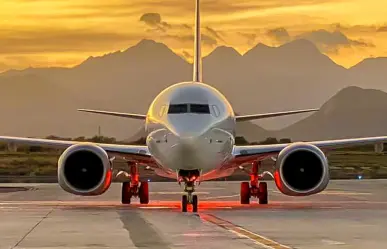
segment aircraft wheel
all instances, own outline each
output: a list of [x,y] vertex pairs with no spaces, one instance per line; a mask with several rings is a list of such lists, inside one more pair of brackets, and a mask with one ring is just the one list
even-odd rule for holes
[[141,182],[141,184],[139,188],[139,193],[140,203],[143,204],[148,204],[149,202],[149,186],[148,182]]
[[193,195],[192,198],[192,202],[193,212],[198,212],[198,199],[197,195]]
[[130,204],[131,202],[132,192],[131,194],[130,182],[123,182],[122,185],[122,193],[121,200],[122,204]]
[[181,208],[182,212],[187,212],[188,201],[188,197],[185,195],[182,196],[182,201],[181,205],[182,204]]
[[259,204],[268,204],[268,196],[267,183],[265,182],[260,182],[259,185]]
[[240,195],[240,203],[243,204],[250,204],[250,187],[249,182],[241,182]]

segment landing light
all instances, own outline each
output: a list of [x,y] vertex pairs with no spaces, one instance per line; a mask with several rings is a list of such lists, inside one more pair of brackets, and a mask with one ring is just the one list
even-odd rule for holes
[[146,181],[150,182],[152,180],[149,179]]
[[358,175],[357,179],[358,178],[360,180],[364,177],[362,175]]

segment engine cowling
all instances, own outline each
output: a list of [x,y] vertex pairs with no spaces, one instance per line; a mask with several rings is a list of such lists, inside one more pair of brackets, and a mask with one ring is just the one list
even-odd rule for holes
[[286,147],[279,154],[276,163],[276,168],[274,178],[278,189],[284,194],[292,196],[305,196],[317,193],[323,191],[328,184],[330,178],[329,175],[329,168],[327,159],[324,153],[317,147],[311,144],[300,142],[298,143],[294,143]]
[[72,145],[63,152],[58,161],[58,177],[59,185],[67,192],[78,195],[99,195],[105,192],[110,186],[112,179],[112,165],[105,150],[98,146],[86,143]]

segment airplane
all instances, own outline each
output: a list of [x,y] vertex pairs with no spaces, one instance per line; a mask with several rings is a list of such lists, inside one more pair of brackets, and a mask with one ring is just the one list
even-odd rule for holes
[[262,181],[262,174],[258,173],[261,161],[271,157],[275,162],[273,173],[274,182],[281,193],[291,196],[306,196],[322,192],[327,186],[330,179],[328,161],[325,153],[333,149],[366,144],[379,144],[387,142],[387,136],[306,142],[297,142],[280,144],[235,146],[235,126],[239,122],[318,111],[313,109],[246,115],[236,115],[231,105],[223,94],[213,87],[202,82],[200,15],[199,0],[195,0],[195,26],[193,80],[189,82],[183,82],[171,85],[158,94],[152,102],[146,115],[84,109],[78,109],[80,111],[140,120],[144,121],[147,134],[146,145],[126,145],[65,141],[34,138],[0,136],[0,142],[52,147],[64,149],[58,161],[58,182],[63,190],[76,195],[91,196],[100,195],[109,189],[113,178],[114,159],[118,157],[125,160],[128,166],[127,171],[118,173],[116,177],[123,176],[121,204],[130,204],[132,197],[138,197],[141,204],[149,204],[149,189],[148,182],[139,182],[139,167],[145,167],[160,176],[175,179],[179,184],[184,183],[184,193],[181,200],[181,212],[187,212],[187,206],[192,205],[192,212],[198,212],[198,198],[195,194],[195,187],[201,182],[231,176],[237,169],[249,169],[250,181],[242,181],[240,187],[240,204],[249,204],[252,197],[257,198],[260,205],[268,204],[267,182]]

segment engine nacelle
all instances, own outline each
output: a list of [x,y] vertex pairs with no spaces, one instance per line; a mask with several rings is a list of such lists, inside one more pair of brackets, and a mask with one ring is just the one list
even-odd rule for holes
[[289,145],[279,153],[276,163],[276,168],[274,178],[278,189],[284,194],[292,196],[305,196],[314,194],[323,191],[328,184],[330,178],[329,175],[329,168],[327,159],[324,153],[317,147],[311,144],[300,142]]
[[105,192],[110,186],[112,179],[112,165],[105,150],[100,147],[93,144],[84,143],[72,145],[63,152],[58,161],[58,177],[59,185],[67,192],[78,195],[99,195]]

